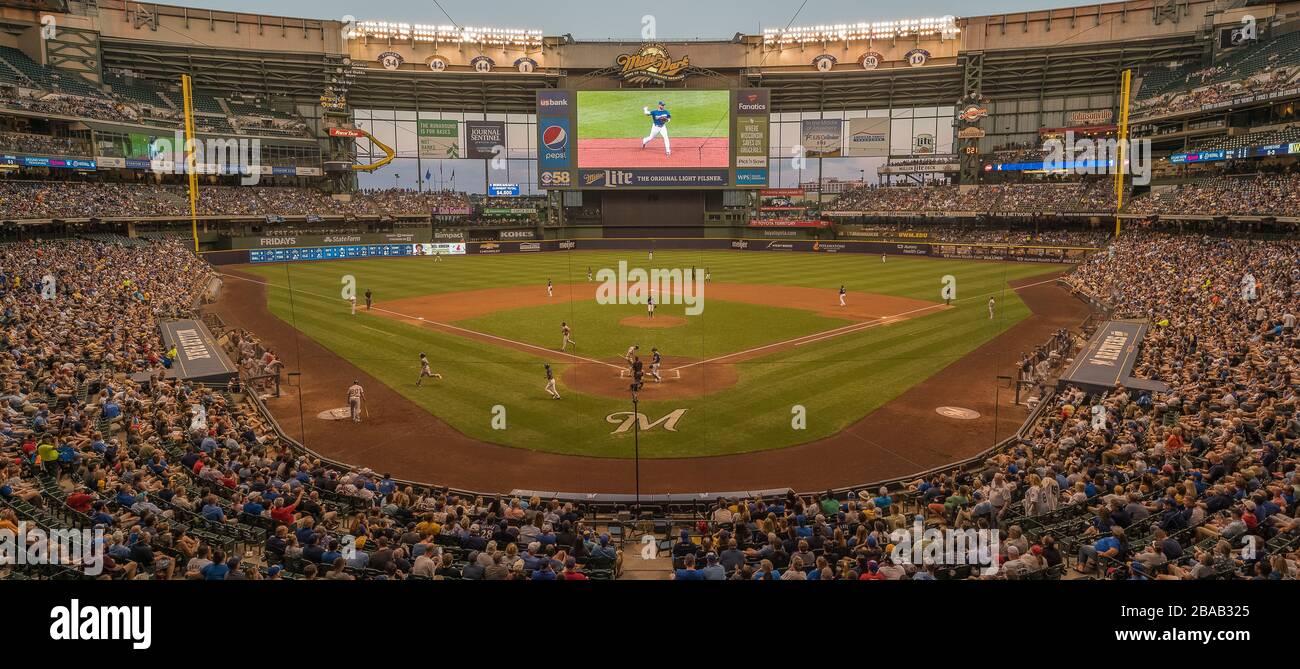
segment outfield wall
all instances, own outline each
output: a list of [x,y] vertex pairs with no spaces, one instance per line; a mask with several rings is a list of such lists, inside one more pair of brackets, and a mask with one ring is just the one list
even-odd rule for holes
[[[798,253],[847,253],[933,257],[949,259],[1060,263],[1079,263],[1099,249],[1088,247],[1063,247],[1018,245],[838,240],[737,238],[595,238],[465,242],[465,255],[491,255],[586,250],[723,250]],[[248,250],[223,250],[204,253],[204,258],[214,265],[253,263]],[[350,247],[361,251],[348,255],[349,259],[394,256],[391,245],[376,244]],[[340,259],[335,255],[316,252],[333,246],[318,247],[283,247],[301,251],[299,260],[276,260],[295,262]]]

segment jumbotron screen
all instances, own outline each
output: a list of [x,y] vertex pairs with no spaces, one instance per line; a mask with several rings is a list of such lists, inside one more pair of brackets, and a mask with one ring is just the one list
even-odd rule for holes
[[765,89],[713,90],[667,89],[539,91],[537,96],[539,185],[548,189],[707,188],[765,187],[768,179],[769,95]]

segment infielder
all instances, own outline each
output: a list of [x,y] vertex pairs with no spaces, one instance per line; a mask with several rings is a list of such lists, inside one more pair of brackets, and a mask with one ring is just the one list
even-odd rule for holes
[[557,400],[561,398],[556,388],[556,382],[550,364],[544,364],[547,381],[545,389],[553,398]]
[[351,418],[353,422],[361,422],[362,404],[364,400],[364,391],[358,380],[354,380],[354,382],[347,390],[347,395]]
[[994,319],[995,309],[995,299],[991,296],[988,301],[988,312],[990,320]]
[[653,295],[647,297],[647,317],[652,320],[654,316],[655,307],[655,303]]
[[629,365],[632,364],[637,352],[639,351],[639,345],[631,345],[625,353],[624,358],[628,363]]
[[356,299],[355,295],[349,298],[350,307],[351,315],[355,316],[356,312]]
[[370,289],[365,290],[365,298],[366,310],[370,312],[372,305],[372,293]]
[[705,271],[705,282],[707,283],[711,281],[711,274],[710,270],[706,266]]
[[846,306],[846,289],[842,284],[839,290],[839,303],[841,307]]
[[419,357],[421,366],[421,371],[416,385],[418,387],[422,386],[422,380],[426,377],[431,377],[441,379],[442,375],[439,373],[434,373],[431,371],[430,364],[426,354],[422,352]]
[[650,368],[650,373],[658,383],[662,381],[659,371],[662,360],[661,355],[657,348],[652,347],[652,356]]
[[562,335],[563,341],[561,351],[565,351],[570,344],[574,345],[576,351],[576,341],[571,340],[571,329],[567,324],[567,322],[562,322]]
[[553,297],[553,288],[552,279],[548,278],[546,286],[547,294],[548,292],[548,297]]
[[592,271],[590,267],[588,267],[587,272],[587,279],[588,283],[593,281],[593,276]]
[[644,149],[651,140],[657,135],[662,136],[664,144],[665,155],[671,155],[669,135],[667,128],[667,124],[671,119],[671,114],[666,110],[664,101],[658,101],[657,109],[651,110],[647,107],[643,107],[644,114],[651,117],[652,123],[650,133],[647,137],[643,139],[642,148]]

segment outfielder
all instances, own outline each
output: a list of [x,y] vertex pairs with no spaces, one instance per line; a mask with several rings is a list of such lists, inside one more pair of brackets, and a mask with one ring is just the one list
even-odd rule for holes
[[988,301],[988,312],[990,320],[994,319],[995,309],[995,299],[991,296]]
[[706,283],[711,281],[711,274],[710,270],[706,266],[705,271],[705,279],[704,279]]
[[590,267],[588,267],[587,272],[587,279],[588,283],[593,281],[593,276],[592,271]]
[[567,324],[567,322],[562,322],[562,333],[563,341],[561,351],[565,351],[568,345],[573,344],[576,351],[576,341],[571,340],[571,329]]
[[354,382],[347,390],[347,394],[351,418],[353,422],[361,422],[362,404],[364,400],[364,391],[358,380],[354,380]]
[[422,380],[426,377],[431,377],[441,379],[442,375],[439,373],[433,373],[430,367],[430,363],[425,353],[422,352],[419,357],[421,366],[421,371],[416,385],[418,387],[422,386]]
[[666,110],[664,101],[659,101],[657,109],[651,110],[647,107],[643,107],[644,114],[651,117],[652,123],[650,134],[642,140],[642,149],[657,135],[662,136],[664,144],[665,155],[671,155],[669,135],[667,128],[667,124],[671,119],[671,114]]
[[842,284],[839,290],[839,303],[841,307],[846,306],[846,289]]
[[553,297],[553,286],[552,282],[550,278],[548,278],[546,286],[547,294],[548,292],[548,297]]
[[556,381],[551,368],[550,364],[544,364],[547,381],[545,389],[553,398],[557,400],[561,398],[556,388]]
[[653,262],[654,258],[654,251],[655,250],[651,249],[648,252],[648,261]]
[[659,371],[662,360],[661,355],[657,348],[652,347],[652,356],[650,368],[650,373],[658,383],[662,381]]
[[631,345],[625,353],[624,358],[631,365],[636,355],[637,351],[639,351],[639,345]]

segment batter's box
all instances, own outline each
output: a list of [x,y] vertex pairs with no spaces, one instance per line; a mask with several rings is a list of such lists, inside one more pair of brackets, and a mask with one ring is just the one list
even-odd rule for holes
[[[664,370],[661,374],[662,378],[667,379],[680,380],[682,377],[680,369],[675,369],[671,370]],[[620,369],[619,379],[631,379],[631,370],[627,369]],[[645,372],[645,378],[652,378],[648,372]]]

